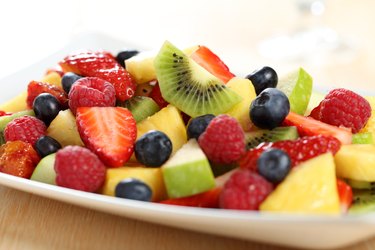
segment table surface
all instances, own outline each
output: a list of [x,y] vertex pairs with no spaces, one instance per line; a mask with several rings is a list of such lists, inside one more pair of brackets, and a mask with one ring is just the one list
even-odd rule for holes
[[[0,249],[139,249],[232,249],[252,249],[273,250],[286,248],[199,233],[157,225],[86,209],[0,186],[1,205],[0,210]],[[375,63],[375,33],[371,31],[369,26],[375,23],[375,16],[373,12],[375,8],[375,2],[370,0],[358,2],[353,0],[343,1],[333,0],[328,2],[329,16],[325,17],[325,22],[342,34],[354,36],[359,43],[356,54],[351,60],[342,62],[333,61],[303,63],[304,67],[313,75],[316,82],[329,88],[341,86],[351,88],[375,91],[375,72],[372,67]],[[375,238],[343,249],[375,249]],[[282,67],[286,64],[256,56],[254,45],[254,60],[265,62]],[[287,65],[301,64],[301,62],[294,62]]]

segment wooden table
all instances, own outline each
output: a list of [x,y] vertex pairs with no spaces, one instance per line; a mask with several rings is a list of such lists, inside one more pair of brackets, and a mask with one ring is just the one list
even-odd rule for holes
[[[0,209],[0,249],[156,249],[197,249],[229,249],[233,250],[244,249],[274,250],[283,248],[193,232],[142,222],[82,208],[4,187],[0,187],[1,204]],[[335,86],[353,87],[375,91],[375,72],[373,68],[375,64],[375,34],[372,27],[375,22],[375,2],[370,0],[362,1],[345,1],[333,0],[328,2],[329,16],[325,17],[325,22],[342,33],[356,37],[360,44],[357,56],[349,62],[340,63],[330,62],[309,64],[303,65],[314,77],[315,81],[328,87]],[[375,249],[375,238],[344,249]],[[286,64],[258,57],[253,49],[254,62],[264,62],[268,64],[282,67]],[[261,35],[255,35],[252,46],[267,35],[264,31]]]

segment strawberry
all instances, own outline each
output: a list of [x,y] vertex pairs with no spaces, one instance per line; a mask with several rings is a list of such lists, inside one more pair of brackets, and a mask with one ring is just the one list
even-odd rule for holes
[[135,92],[136,86],[132,79],[130,75],[116,60],[110,53],[101,51],[91,52],[93,51],[84,51],[79,53],[73,54],[66,57],[59,63],[65,73],[68,72],[72,72],[84,76],[101,78],[111,83],[115,87],[116,93],[116,98],[121,101],[129,99],[133,96]]
[[350,207],[353,201],[353,192],[351,186],[350,186],[342,180],[341,179],[337,179],[337,185],[339,198],[341,207],[342,213],[346,213]]
[[207,47],[203,46],[199,46],[199,47],[196,51],[192,53],[190,57],[201,66],[225,83],[226,83],[235,76],[235,75],[230,72],[229,69],[221,59],[209,49]]
[[153,88],[149,95],[150,99],[151,98],[159,105],[160,109],[164,108],[165,107],[169,104],[162,96],[159,85],[157,82],[156,84]]
[[223,187],[217,187],[215,188],[210,190],[202,193],[187,197],[164,200],[159,203],[165,204],[183,206],[199,207],[212,208],[218,208],[219,206],[219,199],[222,188]]
[[64,90],[60,88],[50,84],[36,81],[32,81],[28,84],[27,93],[27,99],[26,101],[29,108],[32,108],[34,100],[39,94],[46,93],[52,94],[55,98],[56,97],[63,107],[66,108],[68,107],[68,99],[67,95],[64,91]]
[[351,144],[352,140],[352,134],[350,129],[341,128],[324,123],[319,121],[312,118],[302,116],[292,112],[290,112],[283,122],[285,126],[296,126],[301,137],[302,136],[308,136],[319,135],[332,136],[336,138],[343,144]]
[[133,146],[136,139],[137,128],[136,127],[136,123],[130,111],[125,108],[119,107],[78,107],[77,110],[76,121],[79,133],[84,144],[92,151],[97,154],[104,164],[109,167],[119,167],[124,165],[128,161],[132,154],[134,149]]

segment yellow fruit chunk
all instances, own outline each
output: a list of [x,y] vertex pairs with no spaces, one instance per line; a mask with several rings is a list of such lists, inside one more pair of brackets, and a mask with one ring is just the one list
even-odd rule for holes
[[172,148],[173,146],[172,155],[187,142],[186,128],[180,113],[177,108],[172,105],[168,105],[168,106],[162,109],[153,115],[149,117],[137,124],[137,139],[147,132],[151,130],[158,130],[163,132],[169,137],[172,142]]
[[62,78],[61,77],[57,72],[51,72],[46,75],[40,80],[41,82],[48,83],[57,87],[62,88],[61,81]]
[[287,213],[312,214],[340,214],[340,206],[337,188],[335,170],[334,160],[331,153],[327,153],[311,159],[295,167],[286,178],[283,182],[279,184],[276,188],[266,199],[260,206],[260,211],[265,211]]
[[153,193],[152,197],[152,201],[158,201],[163,200],[167,198],[164,182],[160,168],[148,168],[139,166],[137,167],[126,167],[107,169],[106,175],[106,179],[102,189],[103,194],[111,196],[115,196],[115,189],[118,183],[122,180],[126,178],[135,178],[140,180],[149,185]]
[[350,145],[342,145],[340,149],[335,156],[336,172],[339,177],[351,179],[359,181],[374,182],[375,180],[375,145],[369,144],[354,144]]
[[251,103],[256,97],[256,93],[253,85],[250,80],[241,78],[234,77],[227,84],[228,88],[229,87],[242,97],[242,101],[237,104],[225,113],[237,119],[244,131],[249,131],[253,125],[250,119],[249,110]]
[[367,123],[363,129],[358,132],[360,133],[364,133],[368,132],[373,134],[373,138],[375,138],[375,97],[366,97],[366,99],[370,104],[372,110],[371,115]]
[[77,145],[82,146],[84,145],[77,130],[76,121],[75,117],[69,109],[68,110],[60,111],[53,121],[51,123],[47,130],[47,135],[55,139],[60,143],[62,147],[69,145]]

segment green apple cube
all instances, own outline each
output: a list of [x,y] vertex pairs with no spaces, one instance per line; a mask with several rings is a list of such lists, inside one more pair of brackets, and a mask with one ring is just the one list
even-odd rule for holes
[[33,180],[49,184],[56,185],[55,181],[56,175],[56,173],[54,169],[54,166],[56,154],[55,153],[46,156],[39,162],[34,171],[30,179]]
[[277,89],[281,90],[289,98],[290,106],[291,111],[301,115],[304,115],[309,103],[312,91],[313,82],[312,78],[304,69],[300,68],[296,71],[294,71],[284,77],[279,79],[277,86]]
[[166,188],[169,198],[176,198],[185,197],[207,191],[215,187],[215,180],[208,160],[195,139],[191,139],[170,158],[161,168]]

